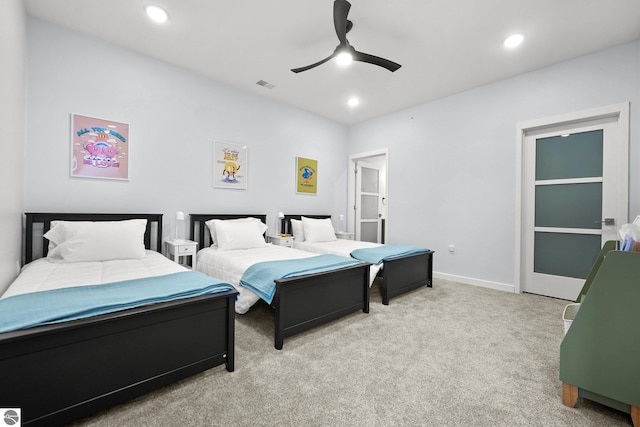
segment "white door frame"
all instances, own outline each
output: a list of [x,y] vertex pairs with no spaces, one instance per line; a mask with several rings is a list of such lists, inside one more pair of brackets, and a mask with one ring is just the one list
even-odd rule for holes
[[516,293],[522,293],[522,285],[525,281],[526,252],[523,247],[526,243],[524,224],[524,216],[527,212],[526,199],[526,187],[526,169],[524,147],[526,133],[539,129],[548,127],[578,124],[582,122],[612,117],[617,118],[620,146],[619,168],[620,184],[618,195],[618,210],[628,217],[628,204],[629,192],[628,188],[629,160],[629,102],[617,104],[545,118],[517,123],[516,145],[516,188],[515,249],[515,284],[514,289]]
[[[348,188],[347,192],[348,196],[347,205],[347,211],[346,215],[347,219],[347,230],[355,233],[355,220],[354,216],[355,196],[355,172],[357,161],[372,157],[384,156],[386,161],[386,166],[384,172],[384,177],[386,184],[384,197],[388,199],[388,172],[389,152],[388,148],[384,148],[367,152],[349,155],[348,160]],[[385,219],[387,213],[385,212]]]

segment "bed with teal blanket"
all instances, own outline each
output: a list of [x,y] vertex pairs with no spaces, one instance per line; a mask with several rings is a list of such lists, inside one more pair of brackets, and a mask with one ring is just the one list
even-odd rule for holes
[[[3,407],[21,409],[22,425],[61,425],[219,365],[224,365],[229,372],[234,371],[235,298],[238,292],[229,285],[195,272],[185,272],[151,278],[131,280],[96,286],[91,285],[0,298],[0,370],[2,377],[0,397]],[[162,214],[72,214],[26,213],[25,264],[46,255],[48,247],[41,235],[50,229],[52,220],[79,221],[116,221],[135,218],[147,219],[147,227],[144,237],[144,247],[160,252],[162,243]]]
[[[330,266],[321,267],[314,265],[287,267],[283,270],[276,266],[277,272],[266,272],[256,267],[252,274],[256,277],[265,276],[260,279],[271,286],[263,292],[265,301],[274,309],[274,347],[281,351],[285,338],[359,311],[369,313],[369,263],[359,262],[339,257],[339,261]],[[191,228],[191,239],[198,242],[200,248],[208,248],[211,244],[206,222],[212,219],[228,220],[249,217],[259,218],[264,224],[267,215],[261,214],[190,214]],[[243,280],[249,280],[247,275]]]
[[[377,271],[381,279],[380,288],[383,305],[388,305],[392,298],[422,287],[432,287],[433,279],[433,257],[434,251],[424,248],[406,245],[386,244],[373,249],[365,249],[350,250],[345,253],[343,251],[347,242],[342,241],[340,246],[334,253],[345,256],[350,255],[355,258],[374,264],[382,263],[382,268]],[[281,220],[281,229],[283,233],[293,234],[291,219],[300,220],[303,215],[308,218],[321,219],[330,218],[330,215],[315,215],[287,214]],[[300,249],[320,253],[332,250],[325,245],[321,248],[317,245],[305,243]],[[358,247],[356,246],[354,241],[354,249]]]

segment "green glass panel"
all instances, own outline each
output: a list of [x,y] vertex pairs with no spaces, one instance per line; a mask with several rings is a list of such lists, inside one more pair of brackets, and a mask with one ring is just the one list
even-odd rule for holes
[[601,245],[601,235],[596,235],[535,232],[534,243],[534,272],[552,275],[586,279],[600,251]]
[[564,137],[560,136],[536,139],[536,180],[562,179],[592,177],[602,177],[603,165],[603,130],[590,131],[572,134]]
[[601,229],[602,211],[602,183],[584,183],[580,184],[537,185],[535,191],[535,227],[551,227],[597,229]]
[[379,176],[378,170],[362,167],[361,170],[362,175],[361,180],[362,178],[361,185],[361,191],[369,193],[378,193],[378,185],[379,187],[378,174]]

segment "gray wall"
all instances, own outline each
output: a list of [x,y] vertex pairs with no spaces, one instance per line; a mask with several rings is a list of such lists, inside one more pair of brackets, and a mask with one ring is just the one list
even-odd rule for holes
[[[637,107],[640,96],[640,42],[633,42],[495,83],[353,126],[349,133],[349,153],[354,154],[389,147],[388,213],[387,236],[389,242],[403,242],[424,245],[435,250],[434,269],[443,277],[500,288],[508,288],[515,283],[516,153],[516,127],[518,122],[630,101],[631,106],[630,171],[630,220],[640,213],[640,123]],[[457,250],[455,254],[448,254],[448,243],[455,243]]]
[[0,248],[0,295],[17,274],[17,264],[21,259],[21,240],[23,201],[23,176],[25,97],[26,14],[21,0],[3,0],[0,4],[0,123],[0,135],[2,135],[2,165],[0,169],[0,234],[2,241]]
[[[25,178],[25,209],[34,211],[127,212],[135,211],[164,213],[167,233],[171,230],[176,210],[188,213],[267,213],[269,227],[275,227],[277,212],[342,212],[346,203],[345,177],[347,127],[282,104],[238,90],[174,66],[39,20],[30,19],[28,23],[28,103]],[[130,127],[130,178],[128,182],[75,178],[69,176],[70,113],[74,113],[128,123]],[[248,146],[249,179],[247,191],[213,188],[213,145],[214,139]],[[318,159],[318,195],[296,195],[295,190],[295,156]]]

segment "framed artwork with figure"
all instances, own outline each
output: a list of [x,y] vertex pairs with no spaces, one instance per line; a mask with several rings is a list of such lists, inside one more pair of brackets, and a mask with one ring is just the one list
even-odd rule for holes
[[248,169],[247,164],[247,147],[235,144],[216,141],[214,144],[214,187],[221,188],[247,190]]
[[296,192],[299,194],[309,194],[313,195],[317,194],[317,183],[318,161],[316,160],[300,157],[296,157]]
[[96,118],[75,114],[71,114],[71,152],[70,173],[72,177],[129,180],[129,125],[124,123],[104,119]]

